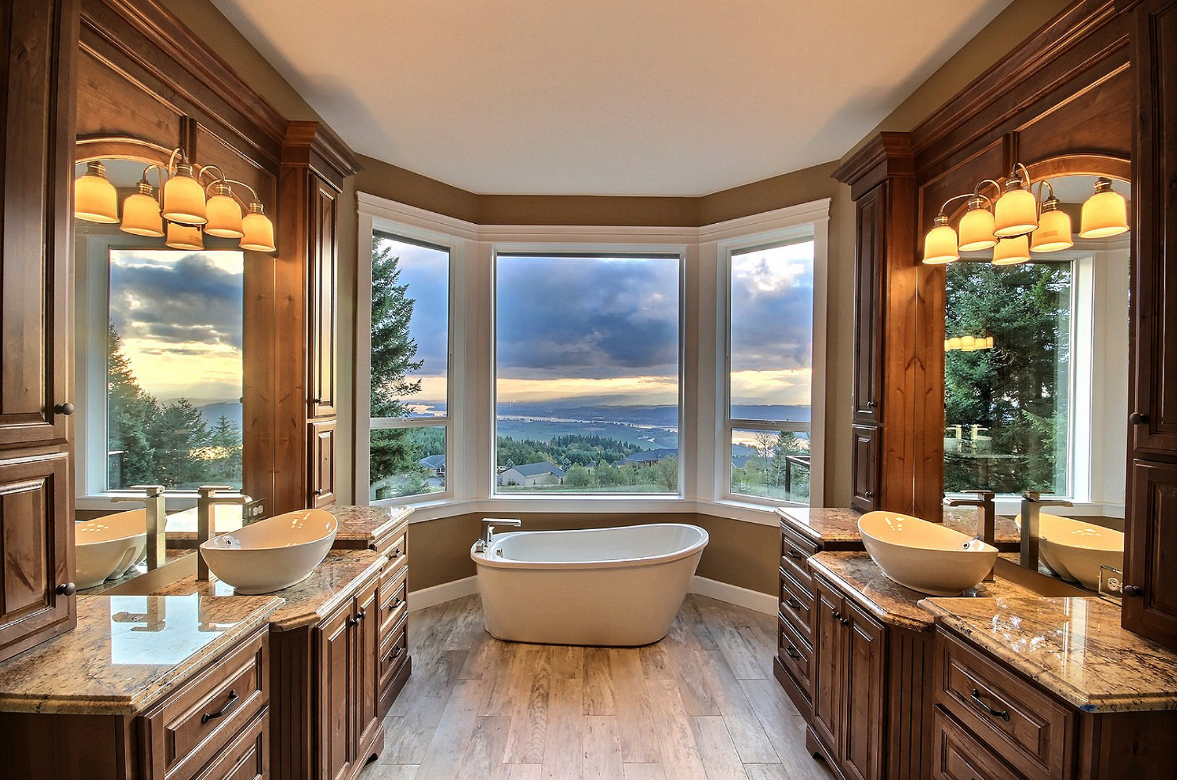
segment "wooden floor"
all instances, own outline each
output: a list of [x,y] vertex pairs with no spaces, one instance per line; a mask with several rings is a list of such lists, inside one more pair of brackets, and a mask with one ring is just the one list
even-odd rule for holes
[[409,628],[414,673],[386,719],[386,748],[378,762],[367,766],[360,780],[518,780],[598,778],[628,780],[829,780],[831,773],[805,751],[803,722],[770,672],[775,645],[775,618],[694,594],[687,599],[668,637],[653,646],[631,649],[540,646],[499,642],[485,633],[477,595],[413,613]]

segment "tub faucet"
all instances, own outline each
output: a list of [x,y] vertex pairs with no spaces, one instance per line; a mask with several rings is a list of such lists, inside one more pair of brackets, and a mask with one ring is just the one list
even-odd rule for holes
[[1054,506],[1071,507],[1072,503],[1068,501],[1059,499],[1042,499],[1039,491],[1027,491],[1022,493],[1021,510],[1021,553],[1020,562],[1021,566],[1037,572],[1039,564],[1040,518],[1041,508]]
[[[251,502],[251,497],[240,493],[228,495],[218,495],[219,491],[236,490],[230,486],[207,485],[198,487],[198,516],[197,547],[215,536],[215,505],[239,505],[244,506]],[[197,581],[209,581],[210,577],[209,569],[202,555],[198,555],[197,566]]]
[[481,531],[480,536],[475,546],[476,552],[484,552],[493,543],[494,529],[497,526],[521,527],[521,520],[509,518],[484,518],[481,522]]
[[[978,508],[978,521],[976,537],[988,545],[995,546],[995,523],[996,517],[995,500],[995,492],[988,490],[970,490],[961,492],[974,494],[978,497],[972,499],[954,498],[944,498],[944,506],[955,507],[971,506]],[[994,581],[994,573],[992,568],[982,581]]]
[[111,499],[115,502],[133,502],[146,504],[146,564],[149,571],[162,567],[166,561],[166,535],[165,531],[166,521],[164,485],[135,485],[130,489],[144,491],[144,495],[128,496],[116,496]]

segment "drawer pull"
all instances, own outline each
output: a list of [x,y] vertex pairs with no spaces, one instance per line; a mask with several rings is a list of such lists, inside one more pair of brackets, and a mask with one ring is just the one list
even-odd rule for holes
[[785,649],[786,654],[795,661],[800,663],[803,660],[801,656],[795,649],[792,645],[788,645]]
[[229,690],[228,699],[221,709],[214,713],[206,713],[201,715],[201,724],[205,725],[212,720],[220,718],[228,713],[236,704],[238,700],[238,696],[234,690]]
[[397,643],[393,648],[389,654],[385,658],[386,663],[395,660],[400,654],[403,650],[403,646]]
[[999,711],[992,708],[985,703],[981,698],[980,693],[977,689],[973,689],[971,695],[972,700],[984,711],[991,716],[1002,720],[1007,723],[1011,720],[1008,710]]
[[398,596],[394,599],[389,608],[391,609],[395,609],[400,606],[403,602],[402,598]]
[[390,554],[390,561],[398,559],[402,554],[401,550],[398,546],[397,548],[393,550]]
[[791,608],[796,611],[801,611],[802,606],[796,599],[791,596],[786,598],[785,603]]
[[791,558],[798,560],[805,560],[806,556],[798,550],[791,548],[786,549],[786,555]]

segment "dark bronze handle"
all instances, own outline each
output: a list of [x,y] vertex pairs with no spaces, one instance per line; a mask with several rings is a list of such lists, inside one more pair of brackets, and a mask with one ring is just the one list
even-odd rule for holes
[[1124,585],[1121,589],[1122,596],[1127,597],[1138,597],[1143,595],[1143,590],[1140,586],[1130,585]]
[[54,414],[65,416],[69,416],[73,414],[75,410],[75,405],[69,402],[56,404],[53,408]]
[[868,500],[872,500],[874,498],[874,494],[873,491],[868,490],[863,493],[864,498]]
[[873,410],[873,409],[877,408],[877,402],[872,400],[866,402],[866,407]]
[[398,657],[403,650],[403,646],[397,643],[393,648],[389,654],[385,658],[386,662],[389,662],[393,660]]
[[214,713],[206,713],[201,715],[201,724],[205,725],[211,720],[220,718],[226,714],[234,707],[238,700],[238,696],[234,690],[230,690],[227,701],[220,710]]
[[55,591],[58,595],[67,596],[71,596],[75,594],[77,589],[75,583],[71,582],[60,584],[56,587]]
[[786,598],[785,603],[791,608],[798,611],[803,607],[796,599],[791,596]]
[[316,488],[314,491],[314,495],[319,496],[323,495],[324,491],[322,488]]
[[973,689],[971,695],[972,700],[985,712],[994,717],[999,718],[1008,723],[1010,720],[1009,710],[999,711],[992,708],[981,699],[980,693],[977,689]]
[[785,649],[786,654],[795,661],[800,662],[802,661],[802,657],[797,652],[792,645],[788,645]]
[[395,560],[400,557],[401,553],[401,548],[397,547],[390,554],[390,561]]
[[839,622],[844,626],[848,626],[851,622],[849,618],[839,615],[838,618]]
[[314,397],[312,400],[314,404],[318,405],[322,405],[324,400],[319,397]]
[[366,615],[366,610],[362,610],[353,618],[349,618],[348,625],[354,626],[360,624],[365,619]]
[[396,597],[390,606],[390,609],[394,609],[400,606],[404,602],[400,597]]
[[1147,423],[1149,419],[1148,415],[1134,411],[1129,417],[1130,424],[1139,425]]
[[807,557],[800,552],[792,548],[786,549],[786,555],[791,558],[799,560],[803,560]]

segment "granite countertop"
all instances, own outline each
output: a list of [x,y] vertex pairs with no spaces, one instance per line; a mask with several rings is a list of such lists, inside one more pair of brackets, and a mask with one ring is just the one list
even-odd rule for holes
[[[318,624],[352,595],[356,587],[379,572],[389,559],[381,553],[366,550],[332,550],[311,575],[299,583],[269,595],[279,598],[284,602],[269,613],[269,622],[272,630],[283,631]],[[163,595],[196,595],[221,597],[234,596],[236,592],[232,587],[221,581],[199,582],[192,575],[173,583],[156,592]]]
[[[859,606],[884,623],[916,631],[928,630],[935,624],[935,616],[921,606],[921,602],[929,598],[928,594],[909,589],[889,579],[866,552],[820,552],[809,559],[809,566],[837,586]],[[994,582],[983,582],[965,592],[968,598],[957,598],[960,602],[971,598],[991,596],[1034,596],[1032,591],[998,575]],[[1015,556],[1006,553],[1005,560],[1012,560]]]
[[1005,594],[990,598],[928,598],[922,603],[943,624],[1082,710],[1096,712],[1163,710],[1177,710],[1177,654],[1122,628],[1120,607],[1096,597],[1056,598],[1027,597]]
[[[806,537],[818,543],[861,543],[861,537],[857,524],[861,513],[847,508],[806,508],[780,507],[775,510],[783,522]],[[956,508],[946,507],[943,511],[943,522],[945,526],[972,536],[977,533],[977,511],[972,508]],[[1012,518],[999,516],[996,519],[996,542],[1006,547],[1020,543],[1020,533]]]
[[274,596],[219,598],[195,594],[184,596],[79,596],[77,600],[78,628],[0,663],[0,711],[90,714],[135,713],[147,709],[216,656],[267,623],[270,614],[282,601]]
[[365,546],[374,545],[397,530],[398,525],[405,523],[415,508],[407,506],[359,506],[345,505],[332,507],[327,510],[338,520],[339,528],[336,538],[338,542],[360,542]]
[[[91,596],[102,595],[122,586],[148,573],[146,562],[142,562],[131,568],[122,578],[105,581],[96,586],[78,591],[78,596]],[[186,548],[167,548],[165,552],[165,567],[173,564],[197,553],[196,549]],[[195,558],[191,563],[195,566]]]

